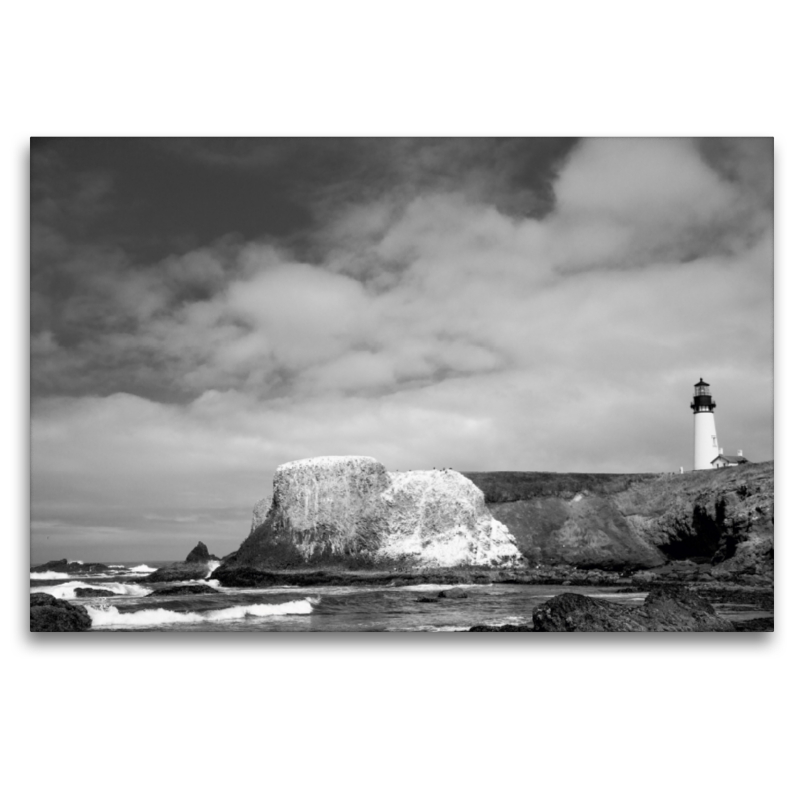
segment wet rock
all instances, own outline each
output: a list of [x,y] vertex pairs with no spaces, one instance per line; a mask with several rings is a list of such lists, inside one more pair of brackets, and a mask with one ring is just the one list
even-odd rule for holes
[[77,632],[89,630],[91,626],[91,619],[88,613],[84,608],[44,593],[32,593],[30,597],[30,632]]
[[733,622],[734,627],[737,632],[774,632],[774,617],[761,617]]
[[469,632],[531,632],[534,630],[529,626],[519,626],[510,624],[506,624],[501,626],[493,626],[483,625],[473,626],[469,628]]
[[416,599],[416,602],[423,603],[436,603],[440,600],[438,597],[426,596],[421,596]]
[[107,597],[113,597],[117,595],[113,592],[108,590],[83,587],[79,587],[74,590],[74,594],[76,598]]
[[469,596],[467,592],[464,589],[456,587],[456,588],[449,589],[440,591],[438,595],[439,598],[456,599],[463,599]]
[[183,562],[175,562],[159,569],[144,578],[142,582],[147,583],[170,582],[201,580],[209,577],[213,570],[220,566],[221,562],[216,556],[210,555],[207,546],[199,541]]
[[187,562],[175,562],[167,566],[160,568],[154,572],[144,577],[140,582],[144,583],[173,582],[205,579],[209,574],[212,562]]
[[187,585],[181,585],[161,587],[151,592],[148,596],[172,596],[189,595],[212,594],[220,593],[218,590],[206,584],[189,584]]

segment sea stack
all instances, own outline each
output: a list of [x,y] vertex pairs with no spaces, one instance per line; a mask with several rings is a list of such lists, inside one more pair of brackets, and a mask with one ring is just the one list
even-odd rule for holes
[[211,561],[219,561],[218,557],[210,554],[206,545],[200,540],[197,545],[190,552],[185,559],[186,563],[193,563],[200,562],[205,563]]
[[452,470],[438,470],[392,473],[374,458],[363,456],[330,456],[290,462],[279,466],[274,477],[272,503],[264,521],[256,526],[257,515],[264,507],[255,506],[253,531],[224,568],[251,567],[265,569],[310,566],[365,568],[473,566],[517,566],[525,563],[505,525],[494,519],[486,508],[481,490],[464,476]]

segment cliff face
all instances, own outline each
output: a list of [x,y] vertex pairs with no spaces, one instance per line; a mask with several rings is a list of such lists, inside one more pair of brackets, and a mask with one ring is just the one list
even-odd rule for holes
[[283,465],[276,472],[272,505],[257,503],[250,535],[225,566],[270,569],[311,566],[359,568],[558,565],[607,569],[650,569],[686,560],[712,565],[714,572],[772,574],[773,563],[774,470],[772,462],[681,474],[573,474],[504,472],[462,474],[449,470],[390,473],[377,460],[365,457],[308,459]]
[[772,461],[726,469],[701,471],[684,474],[594,475],[539,473],[465,473],[484,493],[490,513],[508,527],[523,555],[533,564],[569,564],[582,567],[621,568],[653,568],[674,560],[691,560],[701,563],[711,563],[734,572],[772,572],[773,553],[774,469]]
[[493,518],[487,510],[480,490],[461,474],[450,470],[400,473],[390,473],[373,458],[354,456],[307,459],[279,466],[274,479],[272,505],[262,522],[263,505],[256,504],[252,533],[226,564],[226,568],[249,567],[276,569],[300,566],[388,567],[393,566],[418,567],[491,565],[512,566],[525,563],[506,527]]

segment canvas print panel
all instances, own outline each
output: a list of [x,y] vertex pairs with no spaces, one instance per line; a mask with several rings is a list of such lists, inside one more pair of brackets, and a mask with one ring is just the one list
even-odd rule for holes
[[773,628],[773,144],[771,139],[421,139],[83,139],[31,140],[31,631],[501,631],[753,631]]

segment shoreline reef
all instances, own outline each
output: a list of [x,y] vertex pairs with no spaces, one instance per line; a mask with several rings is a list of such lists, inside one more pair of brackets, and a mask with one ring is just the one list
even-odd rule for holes
[[655,587],[646,597],[643,605],[633,607],[575,593],[563,593],[538,606],[533,610],[531,624],[526,626],[472,626],[469,632],[724,632],[734,632],[738,630],[734,623],[720,616],[712,603],[700,594],[681,586]]

